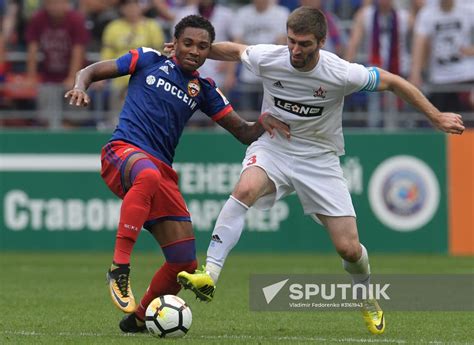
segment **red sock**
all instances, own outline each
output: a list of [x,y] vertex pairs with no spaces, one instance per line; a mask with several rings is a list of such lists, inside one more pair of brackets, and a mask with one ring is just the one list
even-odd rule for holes
[[128,191],[123,200],[120,215],[120,219],[117,232],[113,261],[117,264],[130,264],[130,256],[137,238],[144,223],[148,218],[156,188],[159,184],[161,176],[158,170],[154,169],[145,169],[140,172],[135,179],[132,186]]
[[138,308],[135,313],[140,319],[144,320],[146,309],[150,302],[157,297],[168,294],[176,295],[180,291],[181,287],[177,282],[177,274],[184,270],[188,272],[193,273],[197,267],[197,260],[186,263],[171,263],[165,262],[161,268],[156,272],[145,294],[142,299]]

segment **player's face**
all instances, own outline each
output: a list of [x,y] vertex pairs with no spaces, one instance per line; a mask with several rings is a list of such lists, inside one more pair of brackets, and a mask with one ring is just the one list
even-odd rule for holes
[[175,42],[175,56],[179,63],[182,69],[192,72],[198,69],[205,61],[210,51],[211,45],[209,34],[206,30],[198,28],[188,27],[183,32],[179,38]]
[[290,56],[290,62],[293,67],[299,70],[304,71],[309,71],[315,67],[319,57],[319,50],[324,44],[324,40],[318,43],[314,35],[312,34],[296,34],[290,29],[288,29],[288,35],[287,40]]

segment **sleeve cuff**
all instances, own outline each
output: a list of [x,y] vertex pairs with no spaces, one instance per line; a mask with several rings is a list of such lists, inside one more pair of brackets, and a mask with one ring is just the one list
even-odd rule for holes
[[234,110],[230,104],[228,105],[220,111],[212,116],[211,115],[211,119],[214,121],[217,121],[221,119],[227,115]]

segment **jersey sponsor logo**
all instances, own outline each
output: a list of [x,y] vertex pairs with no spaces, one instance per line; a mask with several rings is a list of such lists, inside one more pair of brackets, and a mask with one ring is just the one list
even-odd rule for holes
[[281,82],[282,81],[275,81],[277,82],[273,83],[273,86],[277,88],[284,89],[284,87]]
[[188,82],[187,90],[188,88],[188,94],[192,97],[196,97],[199,93],[201,89],[198,79],[193,79]]
[[314,91],[313,97],[318,98],[322,98],[322,99],[326,98],[326,96],[327,90],[324,90],[320,85],[319,89],[315,90]]
[[275,106],[281,109],[301,117],[314,117],[321,116],[323,111],[324,107],[316,106],[305,105],[300,103],[289,101],[274,97],[274,102]]
[[[181,89],[175,85],[162,78],[155,79],[157,78],[151,74],[146,77],[146,83],[149,85],[155,85],[156,88],[162,89],[166,92],[168,92],[172,95],[181,100],[185,103],[192,109],[196,108],[197,103],[194,99],[190,97]],[[189,83],[188,85],[188,92],[189,90]]]

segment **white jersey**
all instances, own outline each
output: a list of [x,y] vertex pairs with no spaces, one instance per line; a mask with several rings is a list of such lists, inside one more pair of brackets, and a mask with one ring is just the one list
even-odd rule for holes
[[369,69],[359,64],[350,63],[329,52],[321,50],[319,61],[313,70],[306,72],[299,71],[291,65],[288,46],[268,45],[249,46],[240,58],[245,66],[263,79],[264,96],[262,106],[262,112],[268,112],[290,126],[291,140],[277,135],[273,139],[267,134],[262,135],[258,141],[269,145],[284,153],[301,156],[315,156],[334,151],[338,156],[344,154],[344,143],[342,127],[342,113],[344,101],[344,96],[361,90],[374,91],[378,84],[378,73],[376,69]]
[[[236,19],[232,22],[239,23],[235,25],[231,25],[233,38],[240,40],[247,45],[264,44],[275,44],[279,38],[286,37],[286,23],[289,13],[288,9],[282,6],[276,5],[272,5],[262,12],[257,11],[253,3],[240,8],[237,12]],[[248,83],[260,83],[260,79],[244,68],[240,73],[239,78],[242,81]]]
[[471,32],[474,28],[473,14],[470,8],[459,4],[454,7],[450,12],[443,12],[438,5],[434,6],[426,6],[422,8],[417,16],[415,26],[415,33],[430,38],[431,46],[431,51],[429,64],[430,74],[430,82],[436,84],[451,83],[474,80],[474,57],[464,56],[460,51],[461,47],[470,45],[470,38]]

